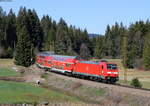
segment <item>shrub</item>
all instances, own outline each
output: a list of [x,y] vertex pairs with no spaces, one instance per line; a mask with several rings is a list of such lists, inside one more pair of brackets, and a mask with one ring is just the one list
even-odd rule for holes
[[0,58],[13,58],[13,49],[9,47],[7,48],[3,49],[5,48],[0,48]]
[[9,47],[8,47],[6,51],[6,57],[11,58],[13,58],[13,49]]
[[43,74],[42,73],[41,78],[48,79],[48,75],[47,74]]
[[138,88],[142,88],[142,85],[138,79],[139,78],[133,78],[130,85]]

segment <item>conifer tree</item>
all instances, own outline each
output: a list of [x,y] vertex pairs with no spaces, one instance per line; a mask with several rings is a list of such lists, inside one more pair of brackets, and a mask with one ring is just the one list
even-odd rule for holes
[[16,19],[15,12],[14,14],[12,9],[11,9],[7,16],[6,21],[7,19],[6,24],[6,30],[4,31],[6,31],[5,35],[6,33],[5,42],[5,52],[6,56],[4,57],[9,58],[13,58],[14,51],[16,44],[17,40],[16,29]]
[[31,42],[33,46],[34,49],[35,47],[39,49],[37,50],[41,50],[42,49],[43,35],[43,31],[41,26],[40,21],[35,10],[30,10],[30,8],[27,12],[27,29],[29,33],[31,40]]
[[104,46],[103,48],[104,43],[103,40],[104,37],[101,36],[96,39],[96,44],[94,50],[94,56],[98,58],[102,58],[103,50]]
[[32,62],[31,59],[31,43],[29,34],[26,27],[24,25],[18,33],[18,40],[16,48],[15,60],[15,64],[18,65],[25,66],[26,67],[30,66]]
[[143,54],[143,62],[145,70],[150,70],[150,33],[146,35],[148,36],[145,37],[144,49]]
[[89,48],[86,46],[87,45],[83,43],[80,48],[80,56],[81,58],[86,60],[90,59],[91,55],[90,54]]
[[21,8],[19,12],[19,14],[17,20],[17,44],[15,54],[15,60],[14,62],[15,64],[27,67],[31,65],[32,61],[31,60],[32,57],[30,56],[32,55],[31,52],[32,51],[31,48],[31,41],[29,33],[27,27],[27,13],[26,8]]
[[128,49],[127,51],[128,47],[128,40],[126,35],[125,35],[122,40],[121,52],[122,62],[124,67],[127,68],[128,63],[128,59],[127,61],[128,57]]
[[0,57],[3,57],[3,54],[5,54],[4,51],[6,44],[5,39],[6,41],[5,37],[6,39],[6,33],[5,32],[6,28],[5,30],[6,26],[6,15],[1,6],[0,9]]
[[125,35],[123,38],[122,51],[122,61],[124,69],[124,81],[127,82],[127,68],[126,70],[127,66],[127,61],[128,63],[127,58],[127,37]]
[[69,38],[68,35],[68,27],[66,22],[61,18],[58,24],[58,28],[56,34],[56,39],[57,37],[55,44],[55,52],[59,54],[66,54],[67,50],[67,42]]
[[46,50],[54,51],[55,47],[54,49],[55,43],[56,38],[55,40],[56,36],[57,26],[55,21],[52,21],[51,16],[50,18],[47,14],[46,16],[43,16],[41,20],[41,25],[44,33],[43,42],[44,46],[44,50],[48,51]]

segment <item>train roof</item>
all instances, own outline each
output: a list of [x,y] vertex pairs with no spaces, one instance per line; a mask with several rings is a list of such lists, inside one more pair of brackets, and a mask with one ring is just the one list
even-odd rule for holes
[[37,54],[40,56],[47,56],[52,57],[56,60],[63,61],[65,61],[69,59],[77,59],[79,57],[77,56],[71,56],[61,55],[57,55],[52,52],[41,52]]
[[39,54],[37,55],[48,56],[54,55],[54,52],[46,51],[44,52],[37,53]]
[[74,59],[78,56],[71,56],[59,55],[51,55],[52,57],[57,58],[67,58]]
[[91,64],[99,64],[101,62],[97,61],[80,61],[80,63],[84,63]]
[[59,55],[52,55],[52,58],[53,56],[55,60],[64,61],[71,59],[72,60],[73,59],[77,59],[77,56],[71,56]]

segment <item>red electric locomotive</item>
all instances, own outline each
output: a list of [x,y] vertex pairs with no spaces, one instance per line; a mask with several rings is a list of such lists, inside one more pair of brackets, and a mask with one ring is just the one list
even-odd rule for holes
[[76,56],[69,56],[59,55],[55,55],[52,53],[44,52],[37,54],[37,59],[36,61],[38,66],[42,67],[43,68],[50,69],[50,71],[55,71],[63,73],[72,75],[73,76],[77,76],[86,77],[92,79],[101,81],[105,81],[114,83],[119,80],[119,75],[117,67],[117,65],[113,63],[109,63],[105,61],[96,62],[92,61],[82,61]]
[[117,65],[112,63],[105,62],[101,62],[87,61],[78,61],[80,62],[76,63],[73,73],[73,74],[77,75],[86,76],[90,78],[90,79],[101,80],[101,81],[114,82],[118,81],[118,72]]

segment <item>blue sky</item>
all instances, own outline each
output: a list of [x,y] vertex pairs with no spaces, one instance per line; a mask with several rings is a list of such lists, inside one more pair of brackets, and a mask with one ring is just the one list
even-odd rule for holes
[[83,29],[85,28],[87,29],[89,33],[93,33],[104,34],[107,24],[112,25],[116,22],[123,22],[123,24],[127,26],[131,23],[140,20],[145,20],[150,18],[150,0],[12,0],[12,2],[0,2],[0,5],[7,13],[11,8],[17,13],[20,7],[24,6],[29,9],[35,9],[37,13],[40,18],[45,14],[47,14],[52,17],[52,18],[58,22],[61,16],[70,26],[70,24],[74,25]]

